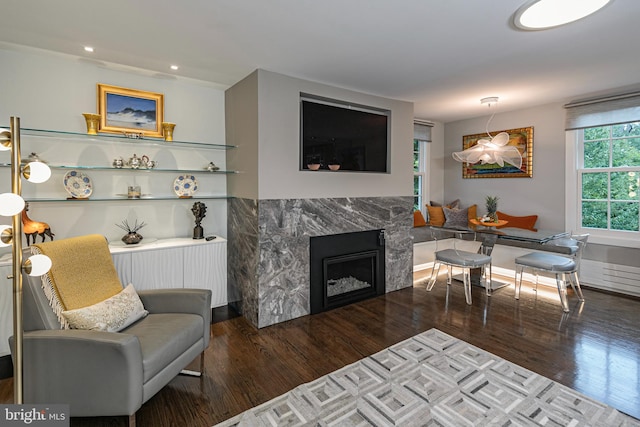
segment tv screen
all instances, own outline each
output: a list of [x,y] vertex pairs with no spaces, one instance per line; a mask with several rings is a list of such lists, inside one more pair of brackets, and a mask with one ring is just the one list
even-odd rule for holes
[[301,149],[300,170],[317,170],[388,173],[389,134],[389,111],[331,101],[301,97]]

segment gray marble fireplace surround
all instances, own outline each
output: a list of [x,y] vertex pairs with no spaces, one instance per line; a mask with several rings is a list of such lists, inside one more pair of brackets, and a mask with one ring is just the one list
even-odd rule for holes
[[412,286],[413,243],[411,237],[413,201],[412,197],[360,197],[356,198],[336,198],[257,200],[234,198],[229,201],[228,218],[228,292],[230,304],[239,311],[258,329],[309,314],[310,310],[309,245],[310,237],[385,228],[386,247],[385,262],[385,293]]

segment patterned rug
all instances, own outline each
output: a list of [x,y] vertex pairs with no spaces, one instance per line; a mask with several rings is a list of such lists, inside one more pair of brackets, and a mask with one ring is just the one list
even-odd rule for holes
[[244,426],[512,426],[640,426],[640,422],[582,394],[435,329],[431,329],[314,381],[300,386],[285,394],[217,425],[217,427]]

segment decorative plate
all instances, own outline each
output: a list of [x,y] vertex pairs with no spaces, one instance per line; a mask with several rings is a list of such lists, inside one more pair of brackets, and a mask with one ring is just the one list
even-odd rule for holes
[[90,177],[82,172],[73,170],[65,174],[63,182],[65,189],[73,198],[89,198],[93,191],[93,186]]
[[192,197],[197,190],[197,181],[194,175],[180,175],[174,180],[173,189],[177,196],[184,198]]

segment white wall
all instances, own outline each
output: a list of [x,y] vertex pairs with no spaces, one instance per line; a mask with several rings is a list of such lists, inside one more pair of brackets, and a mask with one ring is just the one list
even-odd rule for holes
[[242,171],[241,173],[231,176],[227,181],[228,193],[236,197],[254,200],[258,199],[258,173],[259,169],[258,156],[259,148],[258,144],[259,140],[258,91],[258,75],[257,70],[243,79],[225,92],[226,124],[226,136],[227,144],[236,146],[239,148],[227,151],[227,164],[229,169]]
[[462,179],[462,165],[452,159],[452,152],[461,150],[463,136],[485,132],[489,116],[449,123],[445,125],[444,142],[444,201],[460,199],[464,207],[474,204],[478,204],[478,214],[486,212],[484,199],[486,195],[499,196],[498,209],[503,212],[518,216],[535,214],[539,215],[537,229],[563,230],[565,214],[565,156],[564,143],[565,139],[564,124],[565,113],[562,104],[550,104],[521,110],[496,114],[491,122],[489,131],[494,135],[496,131],[533,126],[533,178],[496,178]]
[[[430,161],[427,166],[428,182],[428,199],[424,202],[428,204],[431,200],[442,203],[444,199],[445,153],[445,142],[444,133],[445,127],[442,123],[434,122],[431,133],[432,141],[430,144],[429,157]],[[426,212],[423,205],[422,210]]]
[[[225,144],[224,105],[224,87],[194,80],[179,79],[169,76],[157,76],[145,71],[88,61],[38,50],[29,50],[8,45],[0,45],[0,93],[2,97],[0,104],[0,124],[8,127],[10,115],[20,117],[21,127],[82,132],[87,131],[82,112],[97,112],[96,84],[101,83],[162,93],[165,97],[165,120],[177,123],[173,138],[180,140]],[[140,233],[146,237],[172,237],[191,236],[194,224],[190,201],[80,202],[33,203],[29,212],[32,219],[49,223],[57,239],[88,233],[100,233],[116,240],[124,234],[115,224],[126,218],[137,218],[149,224]],[[226,237],[226,202],[206,200],[207,215],[202,224],[206,234],[218,234]],[[64,154],[72,166],[82,155],[103,156],[109,163],[113,153],[102,146],[66,148]],[[111,189],[112,183],[107,177],[99,186],[98,172],[94,173],[96,190],[110,194],[126,192],[125,183]],[[10,168],[0,168],[0,192],[10,191]],[[169,180],[168,190],[174,177],[163,173],[145,174],[156,185],[163,180]],[[44,187],[63,189],[59,169]],[[226,189],[226,177],[220,176],[209,185],[220,187],[213,190],[224,195]],[[225,151],[212,151],[212,161],[225,168]],[[144,151],[126,147],[117,152],[127,159],[135,152],[139,157]],[[24,183],[23,195],[35,194],[34,184]],[[23,137],[22,153],[24,158],[30,151],[27,138]],[[10,163],[9,152],[0,152],[0,163]],[[187,155],[183,163],[176,167],[194,168]],[[11,219],[0,217],[0,223],[9,224]]]
[[[413,104],[365,94],[286,76],[263,70],[258,70],[259,134],[259,199],[355,197],[412,196],[412,179]],[[325,172],[299,171],[300,129],[299,101],[300,92],[379,108],[391,110],[391,154],[390,173]]]

